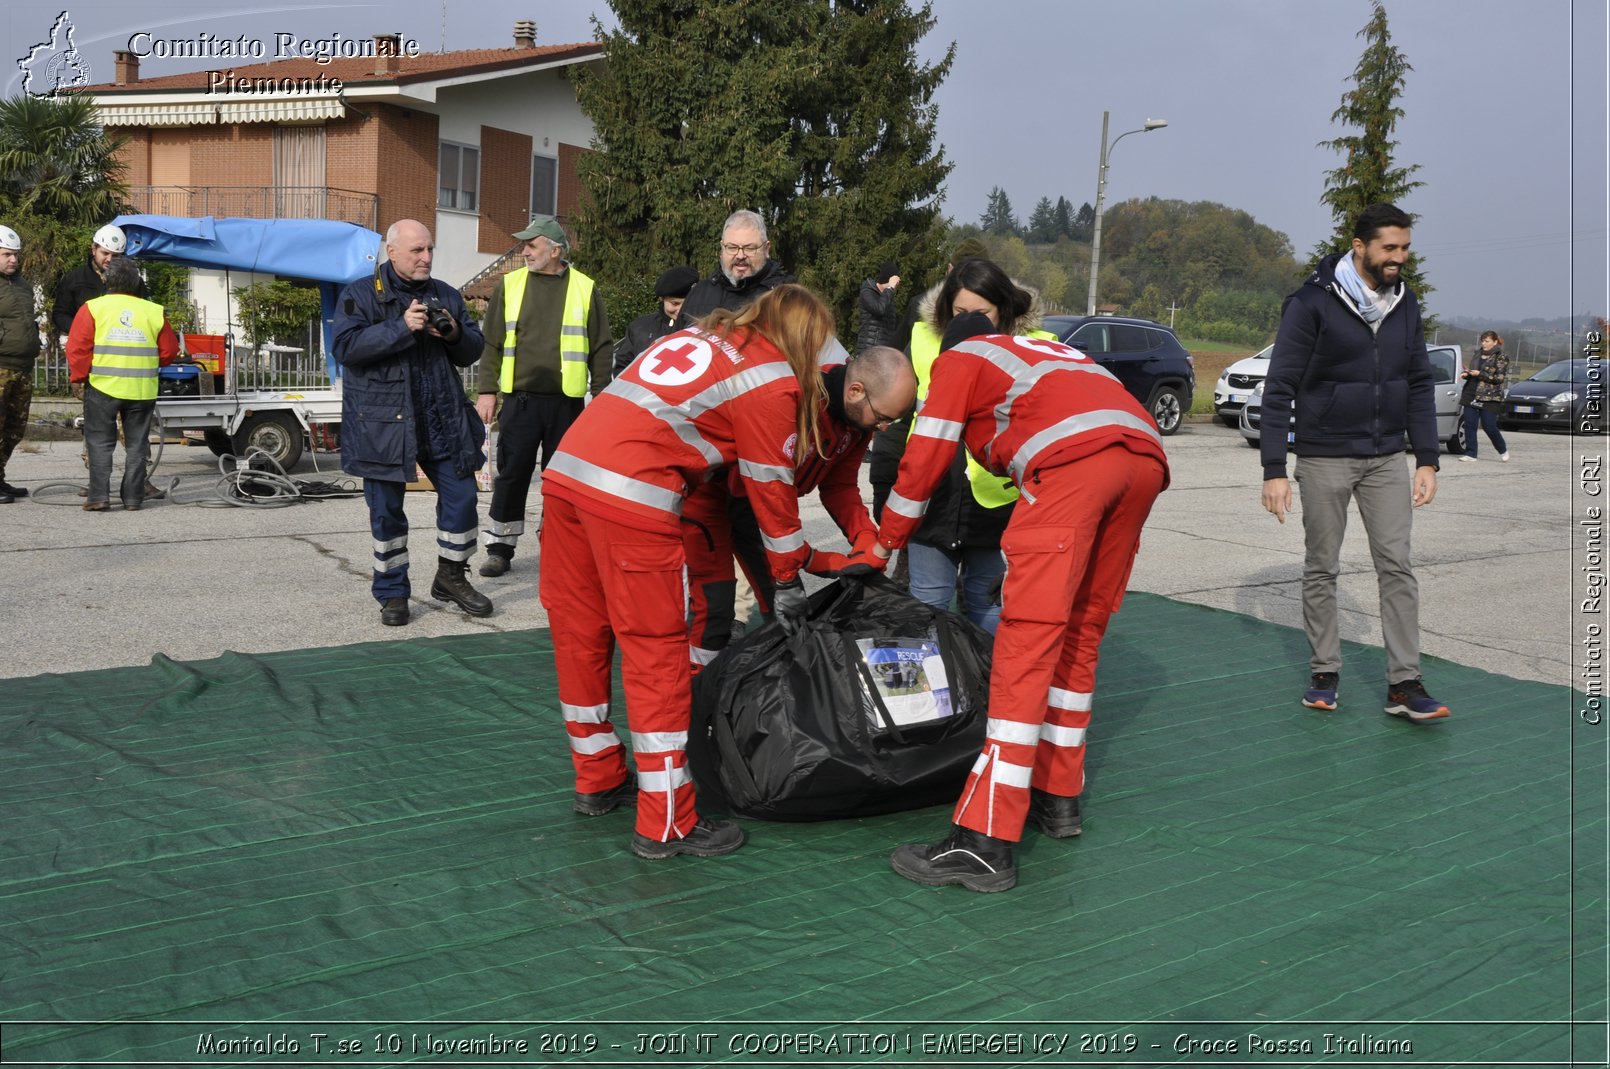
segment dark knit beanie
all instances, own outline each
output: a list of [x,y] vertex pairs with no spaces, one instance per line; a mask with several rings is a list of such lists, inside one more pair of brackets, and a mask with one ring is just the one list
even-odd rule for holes
[[699,279],[698,273],[692,266],[679,266],[668,269],[659,276],[654,289],[655,296],[662,298],[685,298]]
[[899,270],[896,264],[891,261],[885,261],[878,266],[875,281],[880,284],[888,282],[893,277],[899,274]]

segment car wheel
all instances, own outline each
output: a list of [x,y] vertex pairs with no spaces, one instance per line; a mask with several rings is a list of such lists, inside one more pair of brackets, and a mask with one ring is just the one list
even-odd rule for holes
[[1256,449],[1260,447],[1261,443],[1258,439],[1250,438],[1243,436],[1243,440],[1247,446]]
[[1182,421],[1184,413],[1183,397],[1178,390],[1172,387],[1159,387],[1154,393],[1147,407],[1158,426],[1160,433],[1165,436],[1173,435],[1178,429]]
[[1464,421],[1461,417],[1456,423],[1454,434],[1446,441],[1446,447],[1449,453],[1461,456],[1467,452],[1467,446]]

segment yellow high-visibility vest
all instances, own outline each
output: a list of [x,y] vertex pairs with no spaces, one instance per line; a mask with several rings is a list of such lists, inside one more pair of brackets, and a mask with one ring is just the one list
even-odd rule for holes
[[[982,508],[997,508],[1014,503],[1021,496],[1010,478],[996,475],[977,462],[969,452],[966,456],[967,477],[975,500]],[[917,398],[919,402],[926,398],[932,366],[940,352],[941,336],[928,321],[913,324],[911,340],[911,356],[918,383]],[[1056,335],[1040,330],[1026,332],[1022,336],[1054,340]]]
[[[594,280],[573,267],[569,267],[559,346],[561,358],[561,389],[566,396],[582,398],[586,393],[588,382],[588,341],[587,318],[594,286]],[[514,388],[516,342],[518,317],[530,270],[522,268],[503,276],[503,309],[505,321],[505,333],[500,369],[499,390],[510,394]]]
[[159,362],[158,341],[164,321],[164,309],[159,304],[126,294],[109,294],[84,302],[92,314],[95,326],[88,383],[101,393],[124,400],[142,401],[157,399]]

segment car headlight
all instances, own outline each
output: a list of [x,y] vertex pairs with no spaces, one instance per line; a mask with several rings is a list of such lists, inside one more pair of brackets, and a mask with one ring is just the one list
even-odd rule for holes
[[1563,391],[1548,399],[1547,404],[1552,407],[1562,407],[1576,401],[1578,397],[1577,393],[1573,391]]

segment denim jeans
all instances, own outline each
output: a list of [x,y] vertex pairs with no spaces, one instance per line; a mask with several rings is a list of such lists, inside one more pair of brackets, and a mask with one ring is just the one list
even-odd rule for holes
[[1478,425],[1484,430],[1493,446],[1499,454],[1508,453],[1507,446],[1498,425],[1498,415],[1496,409],[1484,406],[1466,405],[1462,413],[1464,425],[1466,454],[1472,457],[1477,457],[1477,433]]
[[110,477],[114,451],[118,440],[118,420],[121,415],[125,445],[125,460],[120,495],[123,505],[139,505],[143,503],[149,453],[149,439],[155,408],[155,400],[134,401],[115,398],[86,383],[84,394],[84,437],[89,463],[89,484],[86,503],[108,503]]
[[907,547],[911,596],[935,608],[950,609],[956,594],[958,573],[961,577],[962,610],[968,619],[993,635],[998,625],[1001,605],[991,603],[991,590],[1005,572],[1005,560],[998,548],[964,548],[952,550],[912,541]]

